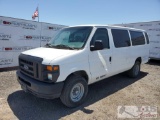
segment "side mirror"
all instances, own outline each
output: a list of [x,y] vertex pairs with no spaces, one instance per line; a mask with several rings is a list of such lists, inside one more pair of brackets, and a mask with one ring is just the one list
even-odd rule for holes
[[95,43],[94,47],[93,44],[91,47],[90,45],[90,50],[93,51],[98,50],[102,50],[103,49],[103,45],[102,40],[96,40]]

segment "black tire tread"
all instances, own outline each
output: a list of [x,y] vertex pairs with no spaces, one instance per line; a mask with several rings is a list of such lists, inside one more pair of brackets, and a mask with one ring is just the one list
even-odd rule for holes
[[139,64],[139,68],[140,66],[140,62],[138,61],[136,61],[134,65],[128,72],[128,76],[132,78],[135,78],[139,75],[136,76],[134,73],[134,69],[135,65]]

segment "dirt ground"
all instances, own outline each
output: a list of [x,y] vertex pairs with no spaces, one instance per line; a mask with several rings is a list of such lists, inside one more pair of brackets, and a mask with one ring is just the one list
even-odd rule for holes
[[[154,119],[160,120],[160,61],[153,61],[153,60],[148,63],[143,65],[142,64],[140,76],[135,79],[128,78],[125,74],[121,74],[117,75],[96,83],[89,86],[89,92],[86,100],[84,104],[76,108],[68,108],[63,105],[59,99],[50,100],[42,99],[36,97],[30,94],[23,92],[20,87],[16,79],[16,71],[0,72],[0,120],[55,120],[59,119],[66,120],[64,119],[71,120],[114,120],[119,119],[117,116],[117,107],[122,105],[135,106],[158,106],[158,118]],[[132,120],[128,118],[127,120]],[[149,118],[145,120],[150,120]]]

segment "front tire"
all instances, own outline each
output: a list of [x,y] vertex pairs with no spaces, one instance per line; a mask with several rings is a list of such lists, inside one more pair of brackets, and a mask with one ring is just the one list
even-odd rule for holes
[[65,84],[61,95],[60,98],[63,104],[67,106],[68,107],[76,107],[83,103],[87,95],[88,91],[88,86],[86,81],[83,77],[75,75],[70,76],[68,79],[67,79]]
[[128,76],[132,78],[135,78],[139,75],[140,71],[140,62],[138,61],[136,61],[134,65],[128,72]]

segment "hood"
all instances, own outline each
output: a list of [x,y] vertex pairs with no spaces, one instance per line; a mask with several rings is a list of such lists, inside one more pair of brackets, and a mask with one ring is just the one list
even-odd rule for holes
[[41,48],[37,48],[29,50],[22,52],[22,54],[33,56],[43,58],[43,63],[49,63],[53,60],[57,58],[61,57],[67,54],[71,54],[77,52],[77,50],[73,50],[61,49],[50,48],[40,47]]

